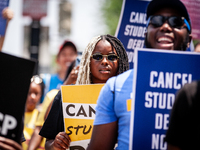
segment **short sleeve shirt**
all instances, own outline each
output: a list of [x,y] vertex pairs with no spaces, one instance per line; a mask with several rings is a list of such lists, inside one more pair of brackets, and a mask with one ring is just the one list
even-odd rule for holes
[[133,77],[133,70],[130,70],[116,77],[110,78],[104,86],[101,91],[97,102],[96,113],[95,122],[94,120],[94,125],[98,125],[110,123],[116,121],[118,121],[118,145],[117,150],[128,150],[129,146],[129,137],[130,123],[130,119],[131,111],[127,109],[128,107],[128,102],[131,98],[132,93]]

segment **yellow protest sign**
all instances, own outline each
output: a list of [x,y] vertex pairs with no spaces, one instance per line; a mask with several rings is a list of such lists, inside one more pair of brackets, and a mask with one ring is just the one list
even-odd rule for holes
[[[104,84],[91,84],[89,85],[77,85],[61,86],[62,97],[63,107],[63,112],[65,128],[65,131],[69,136],[71,140],[72,141],[70,145],[73,145],[73,142],[76,142],[76,146],[78,141],[80,144],[81,142],[82,141],[89,140],[91,137],[93,127],[93,123],[95,116],[95,110],[96,104],[100,91]],[[88,143],[84,145],[88,146],[87,145]]]

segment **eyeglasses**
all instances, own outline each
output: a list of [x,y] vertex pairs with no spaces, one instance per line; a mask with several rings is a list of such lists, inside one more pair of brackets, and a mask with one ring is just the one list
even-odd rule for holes
[[41,77],[37,75],[35,75],[31,78],[31,82],[33,82],[37,84],[41,84],[43,81]]
[[117,60],[118,59],[120,58],[116,55],[114,54],[105,55],[99,54],[93,54],[92,56],[91,54],[91,58],[92,58],[97,61],[101,61],[103,58],[104,57],[108,58],[107,59],[107,60],[112,61],[112,62]]
[[157,15],[155,16],[150,16],[147,22],[147,27],[150,23],[151,24],[156,27],[159,27],[163,25],[166,21],[167,20],[169,25],[174,28],[181,28],[185,23],[189,32],[190,33],[191,33],[191,29],[189,24],[187,20],[184,17],[174,16],[169,17]]

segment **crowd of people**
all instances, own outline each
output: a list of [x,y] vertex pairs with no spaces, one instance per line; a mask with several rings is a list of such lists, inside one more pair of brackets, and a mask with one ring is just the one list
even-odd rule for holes
[[[76,85],[89,84],[105,83],[111,77],[122,73],[129,69],[128,58],[125,49],[120,41],[116,37],[109,35],[98,36],[93,38],[88,45],[83,53],[79,68],[78,76],[77,78]],[[56,149],[56,148],[65,149],[69,147],[70,140],[68,136],[64,131],[63,115],[62,106],[61,95],[62,94],[58,93],[54,100],[51,110],[39,134],[47,138],[46,144],[46,148],[49,149],[52,147]],[[51,123],[56,122],[56,125]]]
[[[117,149],[129,149],[130,118],[131,112],[127,110],[127,100],[131,99],[133,76],[134,69],[132,69],[116,77],[110,79],[105,85],[100,94],[99,98],[97,102],[96,113],[91,141],[88,147],[88,150],[94,150],[102,149],[106,150],[113,149],[113,148],[117,140],[118,144]],[[151,48],[169,50],[180,50],[185,51],[189,46],[191,39],[191,24],[189,15],[185,7],[180,0],[154,0],[149,3],[147,10],[147,30],[145,40],[145,44],[147,48]],[[173,139],[166,138],[168,143],[170,144],[172,148],[179,146],[175,141],[171,142]],[[186,23],[180,18],[184,17]]]
[[[129,69],[128,57],[125,48],[117,37],[108,35],[100,35],[92,38],[83,52],[80,62],[77,58],[77,54],[78,50],[72,41],[64,41],[59,50],[56,59],[59,69],[57,73],[53,75],[47,74],[40,76],[35,74],[31,79],[30,86],[27,98],[24,119],[24,130],[23,135],[27,141],[22,142],[22,147],[13,141],[0,136],[0,149],[26,149],[30,150],[35,149],[63,150],[69,148],[71,140],[67,133],[64,130],[63,112],[60,85],[74,85],[97,84],[101,83],[105,84],[100,93],[95,110],[96,112],[91,140],[88,146],[87,150],[110,150],[115,148],[119,150],[125,150],[129,149],[129,145],[130,119],[131,111],[127,109],[127,100],[131,99],[131,94],[133,90],[133,81],[134,69]],[[146,10],[147,16],[147,29],[145,35],[145,44],[146,48],[166,50],[186,51],[189,46],[192,39],[191,35],[192,31],[190,16],[184,4],[179,0],[152,0],[149,4]],[[169,150],[195,149],[199,149],[198,141],[200,140],[199,125],[198,117],[199,113],[199,81],[194,82],[186,85],[178,92],[171,114],[169,126],[165,140],[167,142]],[[195,46],[195,51],[199,52],[200,43]],[[41,102],[42,107],[38,107]]]

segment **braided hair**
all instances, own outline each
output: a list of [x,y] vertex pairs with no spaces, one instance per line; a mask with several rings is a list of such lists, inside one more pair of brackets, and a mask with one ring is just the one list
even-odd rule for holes
[[82,55],[82,58],[80,64],[78,76],[76,83],[77,84],[92,84],[90,76],[91,72],[90,65],[90,58],[94,50],[97,43],[101,40],[107,40],[111,45],[113,50],[115,49],[118,56],[119,56],[118,69],[118,74],[122,73],[129,69],[128,57],[125,49],[123,45],[120,41],[120,40],[113,36],[109,35],[100,35],[102,36],[97,36],[93,38],[87,46],[85,50]]
[[102,39],[104,38],[113,46],[111,47],[115,49],[117,54],[119,57],[119,63],[118,63],[119,65],[118,74],[120,74],[124,72],[129,69],[128,57],[125,49],[123,45],[119,39],[115,37],[108,34],[107,35],[103,35],[102,38]]

